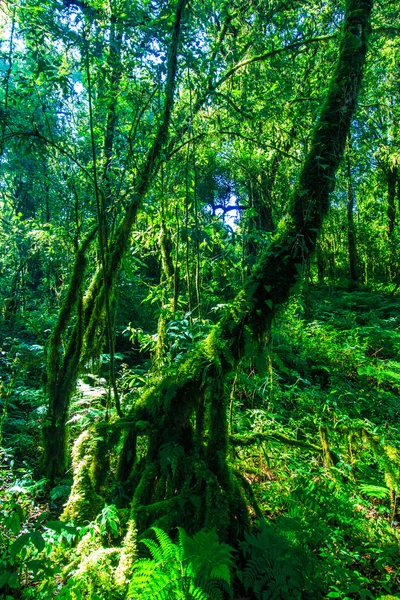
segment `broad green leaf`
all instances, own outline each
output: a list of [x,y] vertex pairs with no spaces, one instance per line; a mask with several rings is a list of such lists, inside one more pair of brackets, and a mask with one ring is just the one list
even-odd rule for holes
[[39,552],[41,552],[45,547],[45,541],[43,537],[40,533],[36,531],[37,532],[32,532],[31,537],[31,539],[34,545]]
[[10,549],[10,552],[11,556],[15,556],[21,551],[22,547],[23,549],[31,540],[32,533],[24,533],[15,540]]

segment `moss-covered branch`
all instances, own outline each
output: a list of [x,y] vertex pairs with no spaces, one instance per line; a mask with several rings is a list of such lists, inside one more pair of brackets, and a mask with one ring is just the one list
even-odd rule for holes
[[323,453],[323,449],[316,445],[298,440],[293,439],[278,433],[256,433],[258,434],[246,435],[230,435],[229,438],[231,444],[235,446],[246,446],[255,445],[267,441],[276,441],[284,444],[288,446],[300,448],[321,454]]
[[310,149],[291,197],[289,213],[279,227],[277,235],[265,252],[246,287],[246,294],[251,306],[247,322],[262,335],[275,312],[288,298],[291,290],[301,276],[304,261],[315,252],[317,237],[329,207],[329,196],[335,185],[335,174],[343,157],[345,145],[355,111],[360,90],[370,28],[371,0],[348,0],[346,14],[336,68],[332,77],[327,95],[314,128]]

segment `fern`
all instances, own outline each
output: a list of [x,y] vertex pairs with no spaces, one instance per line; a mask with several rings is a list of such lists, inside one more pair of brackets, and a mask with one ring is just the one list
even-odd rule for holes
[[233,564],[232,557],[232,548],[226,544],[220,543],[215,532],[200,531],[192,538],[182,529],[178,529],[178,540],[176,545],[163,530],[153,527],[156,540],[148,539],[141,540],[151,554],[151,558],[143,558],[136,561],[133,567],[133,571],[128,594],[129,600],[197,600],[223,600],[223,591],[232,596],[230,569]]
[[199,531],[193,538],[187,535],[183,529],[179,528],[179,545],[183,548],[185,560],[189,561],[193,569],[196,576],[203,580],[216,579],[224,582],[230,586],[230,569],[233,565],[232,554],[232,548],[228,545],[224,543],[220,543],[217,535],[215,531],[208,532],[204,530]]
[[279,536],[271,527],[264,527],[257,536],[245,534],[245,540],[242,544],[242,548],[248,559],[243,574],[243,582],[246,590],[252,590],[257,600],[285,600],[289,598],[295,600],[301,597],[301,593],[304,586],[304,571],[301,553],[295,548],[290,546],[288,542],[283,536]]
[[361,493],[367,496],[381,499],[385,499],[390,497],[390,489],[386,486],[366,484],[360,484],[360,489]]

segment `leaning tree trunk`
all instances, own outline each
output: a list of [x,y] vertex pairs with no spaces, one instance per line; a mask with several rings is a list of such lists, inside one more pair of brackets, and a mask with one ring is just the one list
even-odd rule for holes
[[[84,296],[83,291],[86,263],[85,254],[97,230],[93,230],[78,250],[68,292],[49,342],[47,366],[47,387],[49,403],[45,424],[43,428],[44,450],[44,469],[47,476],[52,480],[65,474],[67,460],[66,447],[66,426],[69,403],[75,388],[79,368],[84,358],[91,354],[93,341],[106,306],[107,295],[111,294],[124,253],[128,247],[132,227],[142,200],[151,185],[162,150],[166,143],[174,98],[177,68],[178,45],[182,16],[187,0],[178,0],[176,10],[168,59],[168,69],[166,82],[163,115],[152,145],[148,153],[143,169],[138,177],[136,187],[131,196],[132,200],[125,212],[124,216],[109,245],[105,267],[99,268]],[[66,346],[65,354],[61,355],[62,340],[75,317],[75,323]],[[107,122],[107,136],[115,124]],[[110,154],[112,149],[109,144]]]
[[[251,490],[243,479],[235,475],[228,466],[227,455],[229,448],[227,396],[224,392],[224,378],[237,364],[241,356],[258,340],[262,341],[275,312],[288,298],[295,284],[300,280],[303,261],[314,253],[320,228],[329,206],[329,196],[334,187],[335,173],[341,161],[360,89],[367,48],[372,0],[348,0],[338,59],[331,83],[314,129],[309,151],[292,194],[289,214],[232,305],[205,340],[173,369],[167,369],[164,376],[157,376],[140,398],[129,416],[113,425],[125,431],[125,441],[120,457],[119,484],[132,498],[132,516],[141,532],[154,523],[168,528],[178,524],[192,531],[201,527],[216,528],[221,536],[233,540],[248,521],[246,506],[251,499]],[[77,487],[82,476],[78,463],[73,492],[67,508],[67,515],[73,515],[73,498],[86,493]],[[138,461],[136,444],[138,435],[147,438],[147,455]]]

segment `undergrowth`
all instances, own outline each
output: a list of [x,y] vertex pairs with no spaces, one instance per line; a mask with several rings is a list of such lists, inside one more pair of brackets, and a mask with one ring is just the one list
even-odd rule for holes
[[[59,521],[72,486],[68,478],[50,488],[47,481],[37,477],[37,449],[40,444],[39,427],[44,402],[37,376],[43,361],[43,347],[32,337],[28,340],[8,334],[2,350],[2,422],[4,445],[2,452],[0,526],[0,592],[5,598],[132,599],[137,598],[198,599],[220,598],[310,600],[327,598],[373,600],[397,594],[400,588],[399,521],[400,461],[399,457],[400,321],[396,298],[363,291],[351,292],[318,288],[295,297],[274,325],[268,358],[262,368],[245,359],[225,388],[230,400],[231,465],[255,493],[250,509],[252,528],[234,549],[218,539],[214,531],[201,531],[192,536],[179,528],[166,532],[157,527],[138,539],[124,490],[114,489],[98,516],[83,524]],[[74,439],[107,417],[113,420],[103,379],[89,375],[81,381],[70,416],[70,430]],[[121,367],[121,389],[135,397],[146,383],[146,371],[142,365]],[[110,456],[110,471],[117,469],[117,457]],[[186,338],[194,339],[187,322]],[[176,348],[172,347],[170,360],[174,360]]]

